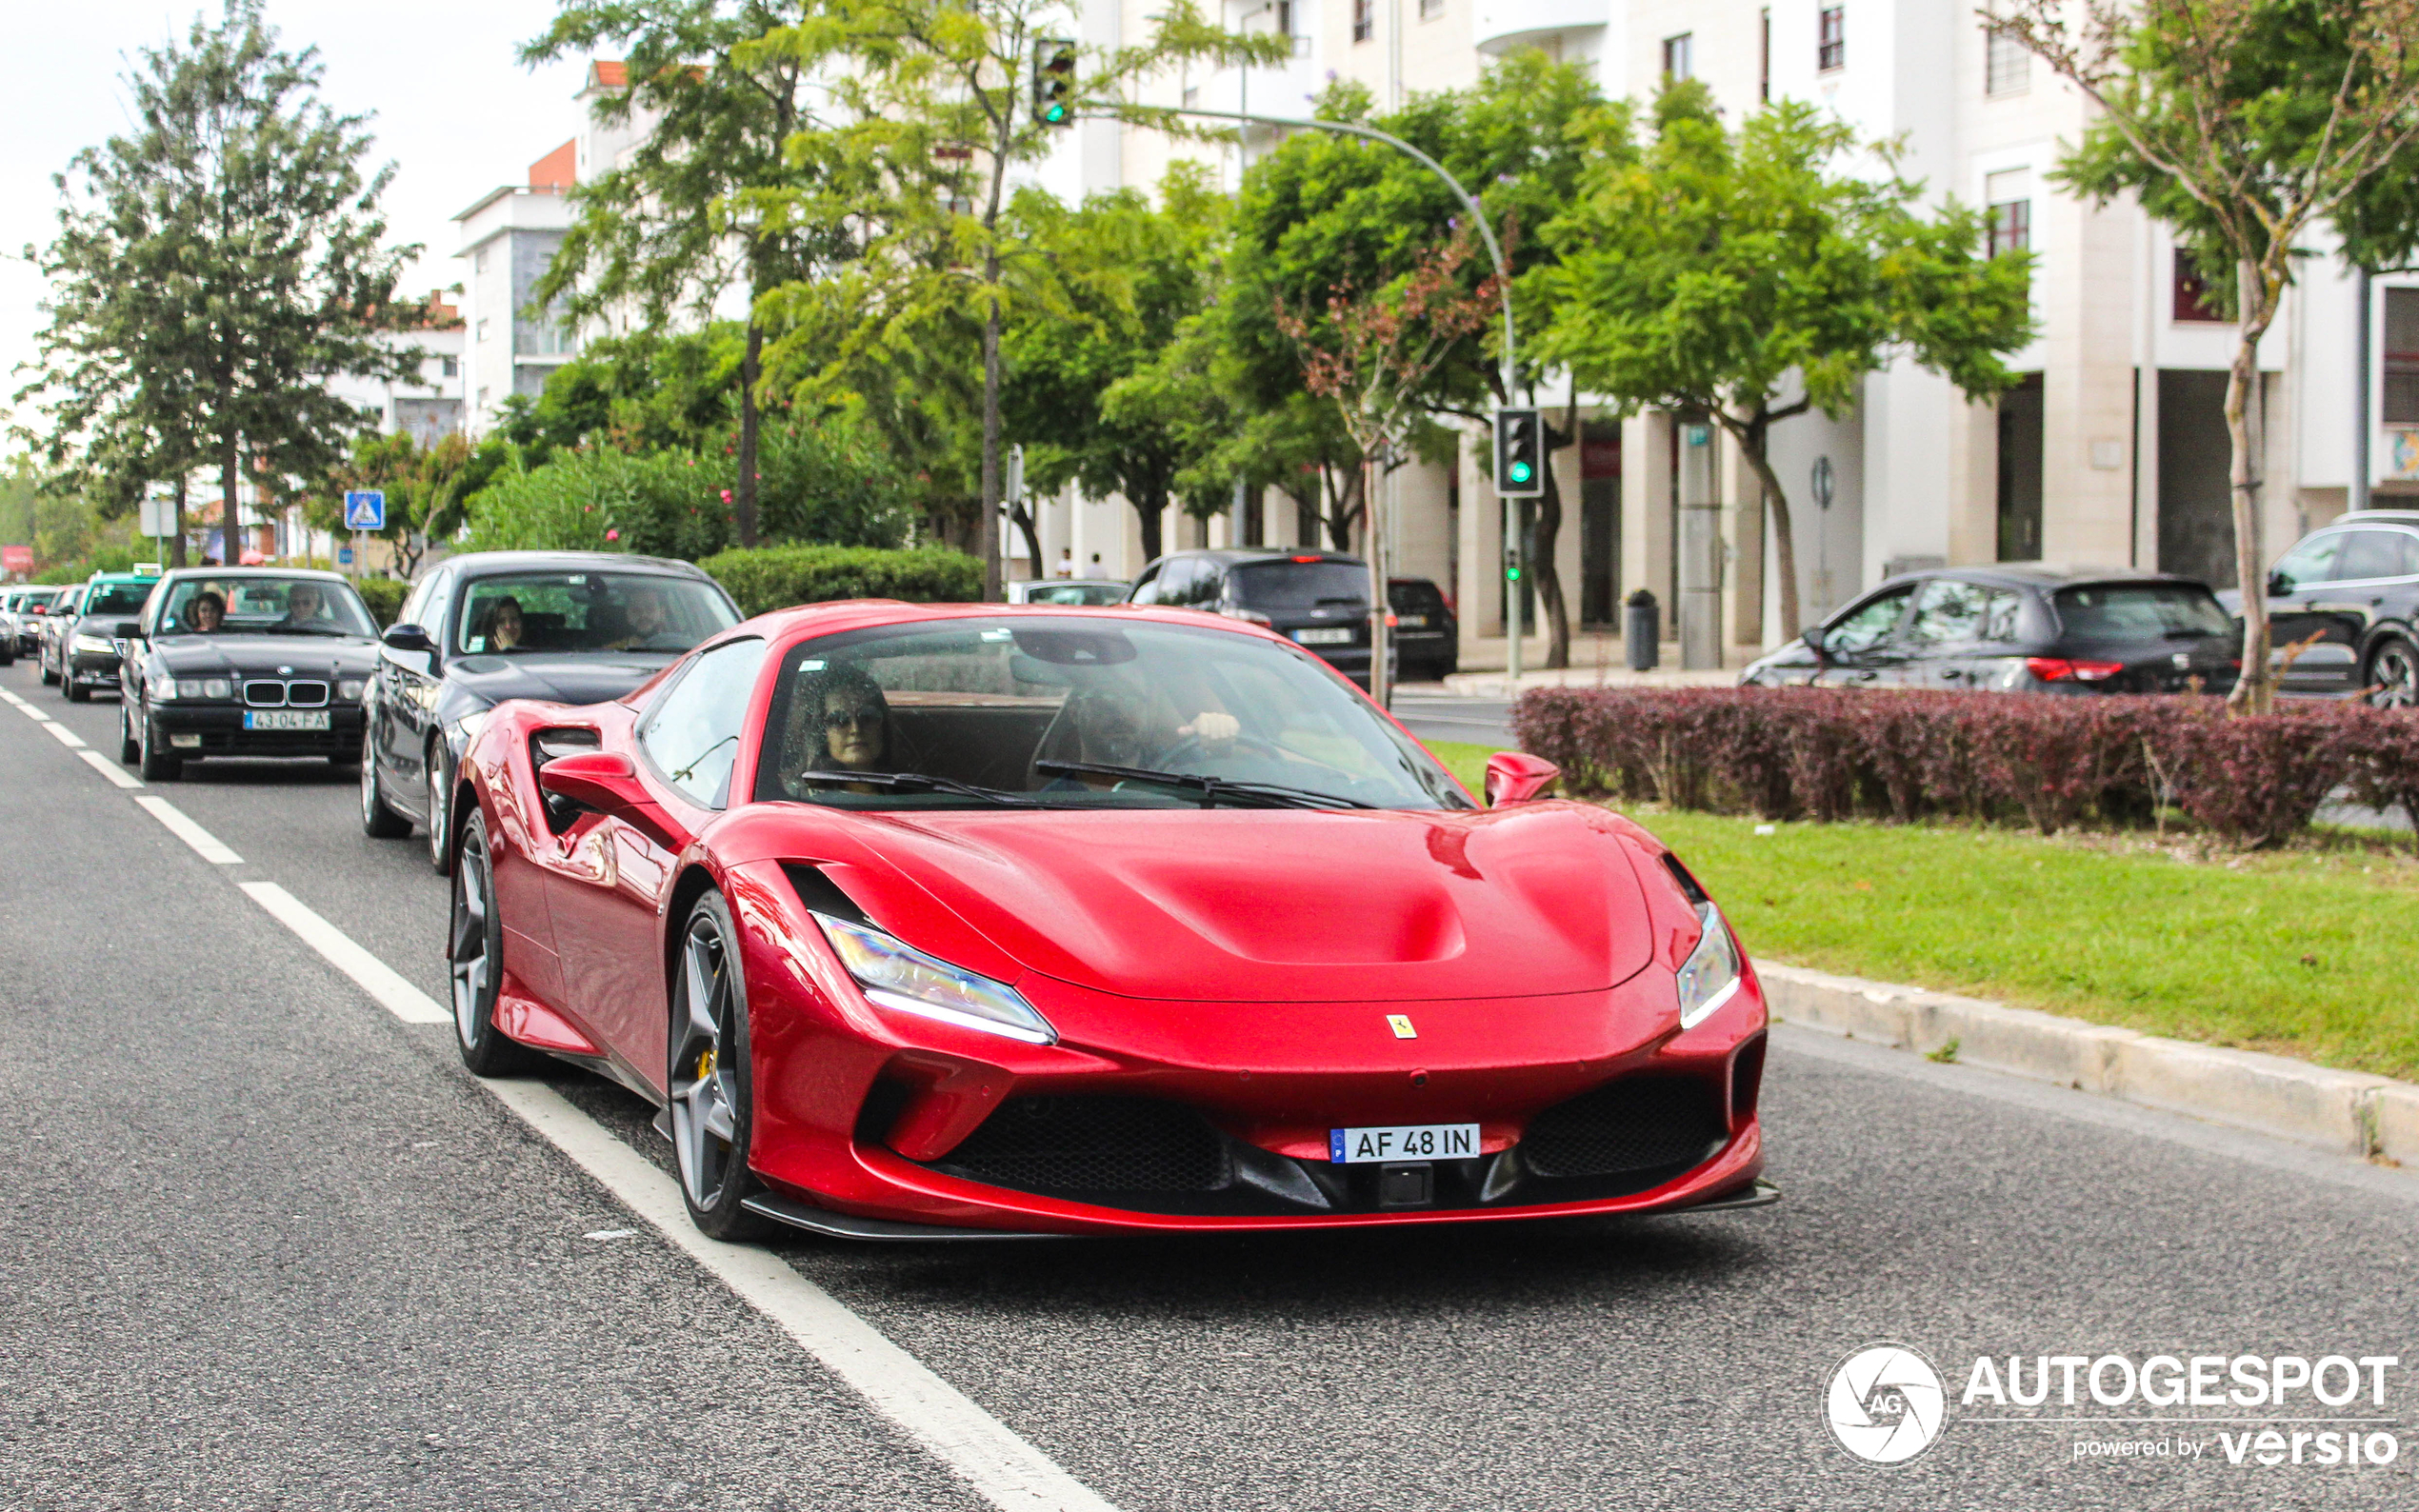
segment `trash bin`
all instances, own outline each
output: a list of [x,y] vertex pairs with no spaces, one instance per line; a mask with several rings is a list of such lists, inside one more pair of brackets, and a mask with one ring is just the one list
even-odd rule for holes
[[1630,670],[1642,672],[1653,670],[1658,665],[1660,633],[1658,603],[1650,591],[1642,587],[1634,591],[1625,602],[1624,636],[1628,666]]

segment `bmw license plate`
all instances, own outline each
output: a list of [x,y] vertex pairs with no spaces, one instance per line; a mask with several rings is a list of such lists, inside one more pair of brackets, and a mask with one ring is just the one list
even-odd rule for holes
[[1310,628],[1294,631],[1292,638],[1300,645],[1346,645],[1352,641],[1354,634],[1352,629],[1345,627]]
[[330,729],[330,711],[321,710],[249,710],[245,712],[243,727],[248,730],[282,731],[325,731]]
[[1478,1123],[1448,1124],[1331,1128],[1329,1138],[1330,1162],[1339,1164],[1460,1159],[1474,1158],[1481,1152]]

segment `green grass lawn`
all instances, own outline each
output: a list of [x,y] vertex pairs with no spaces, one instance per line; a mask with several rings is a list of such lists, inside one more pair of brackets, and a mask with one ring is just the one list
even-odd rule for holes
[[[2258,855],[2185,859],[2145,843],[2101,837],[2046,840],[2029,832],[1955,826],[1786,824],[1760,837],[1753,820],[1650,808],[1631,815],[1681,855],[1722,903],[1751,954],[1799,965],[1985,997],[2180,1038],[2291,1054],[2333,1065],[2419,1079],[2419,865],[2402,853],[2353,841]],[[1474,789],[1490,746],[1435,742],[1430,748]]]

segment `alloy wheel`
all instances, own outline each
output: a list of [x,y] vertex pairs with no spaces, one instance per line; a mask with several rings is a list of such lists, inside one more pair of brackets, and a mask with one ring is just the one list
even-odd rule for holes
[[426,765],[428,786],[428,805],[425,827],[431,864],[440,872],[445,872],[450,863],[450,785],[446,782],[443,743],[432,743],[429,749]]
[[2368,682],[2372,690],[2369,700],[2372,706],[2382,707],[2411,707],[2419,705],[2419,649],[2397,638],[2387,643],[2373,657]]
[[506,1036],[494,1024],[494,1013],[502,992],[503,931],[487,845],[484,817],[474,814],[463,826],[461,848],[454,865],[447,951],[458,1044],[466,1067],[482,1078],[524,1073],[537,1066],[540,1055]]
[[370,733],[365,732],[361,758],[360,799],[361,816],[364,832],[373,838],[391,839],[409,835],[410,822],[388,805],[383,796],[378,764]]
[[747,1166],[750,1120],[745,993],[730,918],[718,896],[709,892],[697,905],[682,936],[679,977],[673,996],[668,1084],[670,1119],[678,1172],[692,1220],[712,1237],[735,1241],[761,1225],[741,1204],[755,1185]]

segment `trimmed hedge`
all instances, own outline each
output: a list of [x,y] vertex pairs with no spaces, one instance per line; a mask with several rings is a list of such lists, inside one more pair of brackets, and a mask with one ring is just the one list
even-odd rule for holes
[[378,577],[357,579],[355,584],[375,622],[381,629],[392,625],[411,588],[412,584],[397,579]]
[[856,598],[888,598],[925,603],[973,602],[981,597],[983,564],[974,556],[940,547],[886,549],[859,547],[792,546],[725,550],[697,564],[722,583],[749,617],[801,604]]
[[2305,827],[2329,793],[2347,786],[2356,803],[2419,819],[2419,711],[2373,709],[2357,703],[2301,703],[2261,718],[2229,718],[2219,699],[2201,697],[2077,697],[1803,688],[1530,689],[1512,707],[1512,728],[1523,748],[1560,764],[1573,790],[1771,819],[1871,817],[1909,824],[1937,816],[2025,822],[2047,835],[2063,828],[2122,828],[2147,825],[2170,805],[2213,834],[2239,846],[2270,846]]

